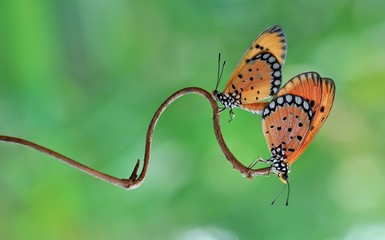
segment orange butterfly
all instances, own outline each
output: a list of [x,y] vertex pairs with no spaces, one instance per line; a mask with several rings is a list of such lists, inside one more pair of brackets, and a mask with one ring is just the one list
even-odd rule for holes
[[326,78],[321,78],[319,74],[315,72],[307,72],[299,75],[291,79],[278,93],[270,102],[263,111],[262,116],[263,131],[269,148],[272,154],[271,158],[267,160],[257,160],[259,161],[266,162],[271,164],[271,171],[277,175],[284,184],[288,183],[289,166],[294,163],[305,150],[322,126],[329,114],[333,104],[335,93],[335,85],[332,79]]
[[268,103],[261,102],[276,94],[281,86],[281,72],[285,61],[287,46],[285,33],[278,24],[268,28],[255,39],[247,50],[232,74],[223,92],[218,92],[219,78],[216,88],[213,92],[214,97],[224,106],[221,111],[229,107],[231,116],[235,113],[231,110],[235,107],[241,108],[251,112],[261,114],[263,109]]

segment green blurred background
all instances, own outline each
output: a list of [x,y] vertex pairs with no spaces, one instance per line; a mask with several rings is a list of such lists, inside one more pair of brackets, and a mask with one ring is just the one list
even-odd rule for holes
[[[285,82],[298,73],[313,70],[336,81],[337,88],[336,99],[330,117],[308,149],[292,167],[290,207],[284,206],[284,196],[273,207],[269,205],[284,185],[275,177],[258,177],[250,182],[232,169],[220,150],[213,134],[211,108],[203,98],[193,95],[178,100],[165,111],[155,131],[150,169],[143,185],[134,191],[127,191],[84,174],[33,150],[5,143],[0,144],[0,239],[233,239],[385,239],[385,162],[383,157],[385,126],[384,90],[385,86],[385,0],[303,1],[200,0],[190,1],[125,1],[121,0],[73,1],[1,1],[0,6],[0,88],[1,134],[21,137],[46,146],[97,169],[121,178],[128,177],[137,158],[143,158],[144,140],[148,124],[157,107],[172,93],[184,87],[196,86],[211,90],[215,87],[218,51],[229,61],[225,69],[221,89],[251,41],[263,30],[273,24],[280,24],[285,30],[288,41],[288,52],[284,73]],[[258,156],[270,157],[262,134],[260,117],[241,110],[235,110],[236,117],[229,125],[227,112],[222,115],[223,132],[230,149],[246,165]]]

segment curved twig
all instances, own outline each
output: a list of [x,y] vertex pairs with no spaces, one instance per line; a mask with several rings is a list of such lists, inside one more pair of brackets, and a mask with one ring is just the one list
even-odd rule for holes
[[180,97],[192,93],[199,94],[207,99],[211,104],[213,111],[213,120],[214,132],[219,145],[226,158],[232,165],[234,169],[238,170],[241,174],[251,180],[254,176],[263,175],[270,175],[270,168],[268,167],[254,170],[247,167],[237,160],[228,148],[222,135],[220,124],[220,114],[218,113],[219,109],[215,100],[209,92],[201,88],[193,87],[189,87],[180,90],[171,95],[170,97],[165,100],[155,113],[151,121],[147,132],[143,165],[141,172],[138,177],[138,171],[140,163],[140,160],[138,160],[129,178],[127,179],[120,179],[93,169],[65,156],[45,147],[23,139],[9,136],[4,136],[0,135],[0,141],[14,143],[26,146],[51,156],[71,166],[88,174],[110,183],[127,189],[134,189],[140,186],[144,180],[148,169],[152,140],[152,136],[156,125],[159,118],[165,109],[174,101]]

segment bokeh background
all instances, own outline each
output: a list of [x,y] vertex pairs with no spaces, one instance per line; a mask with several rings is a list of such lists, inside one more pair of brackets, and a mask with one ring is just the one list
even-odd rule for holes
[[[270,25],[279,24],[284,28],[288,41],[288,54],[283,74],[286,81],[296,74],[312,70],[335,80],[337,87],[335,104],[328,120],[308,149],[292,167],[290,205],[286,208],[283,197],[273,206],[269,205],[284,185],[274,176],[258,177],[250,182],[232,169],[220,150],[213,134],[211,109],[207,101],[196,95],[185,96],[172,104],[161,118],[155,131],[150,169],[143,185],[134,191],[127,191],[84,174],[33,150],[6,143],[0,143],[0,239],[205,239],[209,240],[262,239],[385,239],[385,161],[383,152],[385,145],[385,109],[384,105],[385,83],[385,0],[303,1],[200,0],[190,1],[155,0],[143,1],[104,0],[90,1],[9,1],[0,2],[0,113],[1,134],[21,137],[46,146],[106,173],[123,178],[128,177],[136,160],[143,157],[144,141],[148,124],[157,107],[172,93],[184,87],[196,86],[211,90],[215,87],[218,51],[227,61],[221,89],[245,50],[256,36]],[[262,134],[260,117],[241,110],[235,110],[236,117],[229,125],[227,112],[222,115],[223,132],[230,149],[246,165],[258,156],[270,157]]]

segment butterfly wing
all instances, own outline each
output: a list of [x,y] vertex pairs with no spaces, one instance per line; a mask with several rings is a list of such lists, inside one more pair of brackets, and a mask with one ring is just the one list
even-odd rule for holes
[[[333,104],[335,93],[335,85],[332,79],[326,78],[321,78],[316,72],[307,72],[299,75],[291,79],[278,93],[272,102],[282,98],[286,99],[289,96],[297,96],[302,98],[302,112],[305,111],[311,112],[311,117],[308,116],[309,120],[307,120],[301,111],[290,109],[293,107],[284,107],[287,111],[291,111],[302,114],[295,115],[290,121],[285,122],[279,119],[279,115],[274,113],[272,120],[264,118],[264,133],[270,148],[272,143],[276,144],[277,142],[282,141],[286,143],[287,149],[291,149],[295,151],[286,151],[287,161],[289,165],[296,161],[311,142],[327,118],[329,114]],[[270,132],[266,134],[267,130],[267,124],[279,124],[284,125],[287,130],[290,128],[292,134],[284,133],[273,131],[274,135],[270,136]],[[269,111],[270,104],[264,109]],[[310,110],[306,110],[308,106]],[[282,110],[277,112],[282,113]],[[299,126],[301,122],[302,127]]]
[[329,114],[333,104],[335,95],[335,85],[333,80],[328,78],[321,78],[317,73],[313,72],[308,72],[297,76],[290,80],[281,90],[277,95],[278,97],[282,94],[289,93],[301,96],[309,101],[312,110],[314,115],[309,132],[308,132],[304,142],[300,146],[299,151],[295,154],[293,154],[291,159],[287,159],[289,163],[293,163],[307,147],[311,142],[326,120]]
[[[244,54],[236,69],[240,69],[245,63],[245,59],[250,59],[260,53],[265,52],[269,52],[276,57],[281,65],[284,65],[285,60],[287,51],[287,43],[285,34],[282,28],[278,25],[274,25],[264,30],[259,36],[256,37],[256,38],[251,44],[248,49]],[[237,75],[235,70],[232,75]]]
[[255,39],[243,56],[241,60],[233,72],[225,88],[224,93],[231,93],[236,91],[242,94],[242,105],[244,105],[259,102],[277,93],[281,84],[281,73],[282,67],[285,61],[287,44],[285,35],[281,27],[277,25],[275,25],[268,28]]
[[263,131],[269,148],[273,155],[277,155],[284,156],[288,160],[292,159],[295,154],[301,149],[298,147],[305,143],[306,136],[310,129],[313,115],[309,102],[302,97],[290,94],[286,94],[272,100],[264,110],[262,115],[263,119]]

